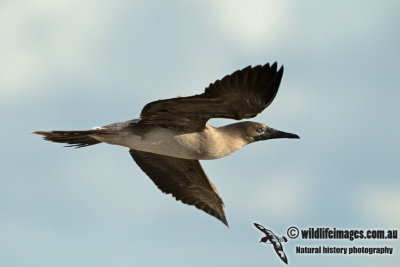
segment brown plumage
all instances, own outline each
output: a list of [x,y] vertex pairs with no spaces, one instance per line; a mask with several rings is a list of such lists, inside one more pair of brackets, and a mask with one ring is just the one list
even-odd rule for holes
[[155,101],[148,104],[143,108],[140,116],[141,120],[138,124],[156,124],[162,126],[168,126],[170,125],[186,127],[198,131],[202,130],[210,118],[226,118],[238,120],[252,118],[265,109],[273,100],[277,93],[283,74],[283,65],[277,72],[277,62],[271,66],[268,64],[261,66],[252,67],[250,66],[226,76],[220,80],[218,80],[208,86],[203,94],[186,97],[180,97]]
[[213,127],[206,124],[210,118],[228,118],[237,120],[254,117],[265,109],[273,100],[277,93],[283,73],[283,66],[278,70],[275,62],[272,66],[268,64],[262,66],[248,67],[233,73],[209,85],[202,94],[188,97],[181,97],[155,101],[148,104],[143,108],[139,119],[116,123],[86,131],[52,131],[48,132],[40,131],[32,133],[43,135],[45,140],[68,144],[68,146],[81,147],[92,145],[103,142],[111,144],[129,147],[131,156],[138,165],[152,180],[162,192],[171,194],[177,199],[186,204],[193,205],[218,219],[228,226],[224,212],[222,199],[200,165],[199,159],[217,159],[233,153],[242,147],[252,142],[276,138],[300,138],[296,135],[275,130],[262,123],[250,122],[240,122],[220,127]]
[[223,202],[214,185],[208,178],[201,166],[199,160],[192,160],[184,159],[130,149],[131,156],[138,165],[152,180],[163,193],[171,193],[176,199],[181,201],[186,204],[193,205],[220,220],[226,225],[228,225],[223,208]]

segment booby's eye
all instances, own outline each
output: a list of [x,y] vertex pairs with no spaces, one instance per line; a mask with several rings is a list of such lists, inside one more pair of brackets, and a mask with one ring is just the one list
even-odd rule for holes
[[257,132],[260,133],[264,132],[264,128],[262,127],[263,128],[259,128],[258,127]]

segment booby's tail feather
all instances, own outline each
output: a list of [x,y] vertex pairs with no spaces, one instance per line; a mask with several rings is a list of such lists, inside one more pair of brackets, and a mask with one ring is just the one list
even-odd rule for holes
[[47,132],[43,131],[37,131],[31,132],[34,134],[43,135],[43,139],[49,141],[69,144],[65,147],[72,147],[79,148],[94,145],[102,142],[90,136],[96,134],[100,131],[96,129],[95,130],[75,131],[51,131]]

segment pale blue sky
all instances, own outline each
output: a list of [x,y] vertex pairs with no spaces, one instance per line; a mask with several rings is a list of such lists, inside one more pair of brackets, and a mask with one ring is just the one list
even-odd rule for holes
[[[322,226],[357,229],[400,229],[399,115],[400,5],[398,1],[211,1],[77,1],[24,0],[0,2],[0,115],[2,126],[0,142],[0,266],[284,266],[271,247],[257,244],[262,234],[251,224],[256,221],[282,235],[292,224],[302,228]],[[272,140],[251,145],[226,158],[201,163],[224,199],[229,229],[217,220],[194,208],[177,202],[169,195],[162,194],[131,159],[127,149],[103,144],[83,149],[67,149],[29,134],[32,130],[81,129],[137,118],[144,104],[156,99],[201,93],[208,84],[240,68],[276,61],[286,67],[279,93],[270,107],[254,119],[281,130],[297,133],[302,140]],[[393,266],[399,262],[399,241],[359,241],[362,246],[390,246],[395,248],[395,256],[301,256],[295,254],[295,246],[310,244],[300,240],[291,240],[283,245],[291,266]],[[324,240],[313,245],[350,246],[357,243]],[[210,124],[219,125],[233,121],[213,120]]]

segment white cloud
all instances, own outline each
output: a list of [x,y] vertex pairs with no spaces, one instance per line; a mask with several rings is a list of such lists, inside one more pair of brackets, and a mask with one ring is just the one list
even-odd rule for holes
[[264,47],[267,44],[275,43],[283,30],[286,26],[287,22],[290,18],[289,14],[289,7],[285,1],[273,0],[268,1],[260,0],[240,1],[223,0],[219,1],[213,1],[212,10],[213,8],[216,25],[225,37],[235,43],[241,45],[246,48],[256,49]]
[[364,216],[368,218],[368,221],[374,222],[386,225],[389,227],[397,226],[400,225],[400,209],[398,208],[400,205],[400,194],[399,196],[400,187],[397,185],[388,185],[386,186],[370,184],[370,185],[364,187],[358,192],[357,199],[355,203],[355,209],[359,211]]
[[274,220],[274,218],[280,221],[288,220],[292,218],[298,218],[305,214],[304,210],[310,200],[309,198],[310,194],[308,192],[313,190],[312,181],[314,177],[306,172],[298,170],[295,172],[282,170],[278,173],[270,174],[269,177],[274,177],[268,179],[264,182],[259,184],[256,189],[252,187],[251,193],[239,202],[244,205],[236,210],[244,211],[261,216],[260,214],[269,215],[273,214],[275,216],[269,216],[269,220]]
[[0,94],[2,99],[8,96],[13,96],[43,87],[43,83],[58,77],[67,77],[78,74],[88,68],[96,50],[96,45],[107,31],[114,11],[119,7],[112,2],[99,1],[95,2],[59,0],[61,1],[39,0],[27,1],[8,1],[0,6],[0,58],[0,71],[1,75],[0,84],[1,89]]

